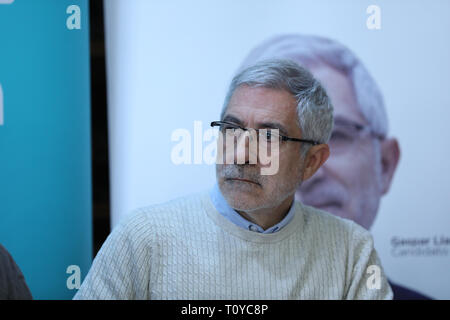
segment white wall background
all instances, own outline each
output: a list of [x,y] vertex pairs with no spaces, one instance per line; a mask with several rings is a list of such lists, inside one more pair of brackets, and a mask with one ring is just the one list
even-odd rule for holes
[[[450,45],[448,41],[450,2],[444,0],[426,1],[271,1],[252,0],[180,1],[117,0],[105,2],[110,139],[112,218],[113,225],[133,208],[163,201],[211,187],[215,180],[214,165],[174,165],[171,161],[171,149],[177,143],[171,141],[171,133],[178,128],[186,128],[192,132],[195,119],[203,122],[203,129],[209,128],[209,121],[217,120],[228,83],[243,59],[253,47],[269,37],[282,33],[306,33],[326,36],[344,43],[360,57],[379,84],[383,92],[390,121],[390,133],[399,139],[402,153],[400,162],[390,193],[384,197],[373,230],[376,246],[389,277],[396,282],[437,298],[450,298],[450,253],[432,257],[395,257],[392,253],[391,237],[419,237],[450,236],[449,158],[448,127],[450,99]],[[381,30],[368,30],[366,26],[366,7],[376,3],[381,9]],[[449,245],[441,247],[450,252]]]

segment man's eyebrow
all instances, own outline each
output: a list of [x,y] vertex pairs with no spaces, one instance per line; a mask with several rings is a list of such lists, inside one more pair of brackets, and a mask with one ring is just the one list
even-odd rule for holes
[[[259,123],[259,128],[265,128],[278,129],[283,135],[287,135],[287,131],[285,127],[279,123],[273,122],[262,122],[264,123]],[[237,124],[242,126],[244,125],[242,121],[236,117],[232,115],[226,115],[222,121],[229,121]]]
[[221,120],[224,121],[228,121],[233,122],[240,125],[243,125],[242,121],[235,117],[231,115],[228,115],[224,117],[225,118]]
[[274,122],[263,122],[265,123],[261,123],[258,125],[262,128],[266,128],[277,129],[284,135],[287,135],[287,131],[284,126],[278,123]]

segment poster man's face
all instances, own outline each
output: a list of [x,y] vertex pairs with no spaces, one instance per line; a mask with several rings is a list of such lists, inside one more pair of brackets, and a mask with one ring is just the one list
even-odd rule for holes
[[[261,166],[266,166],[260,162],[259,155],[257,163],[251,163],[237,164],[237,152],[233,163],[217,164],[216,169],[217,181],[222,193],[231,207],[237,210],[250,211],[263,208],[271,208],[278,205],[289,196],[294,194],[302,176],[302,164],[300,154],[300,142],[281,142],[279,146],[279,165],[277,173],[272,175],[261,175]],[[279,133],[294,137],[301,138],[301,131],[297,123],[296,102],[295,98],[287,91],[270,89],[260,87],[252,88],[245,85],[237,88],[231,98],[227,109],[222,120],[233,122],[247,128],[261,129],[270,127],[267,123],[280,125],[285,129]],[[249,157],[248,138],[240,137],[238,144],[246,143],[245,147],[240,149],[246,152],[246,161]],[[240,180],[236,178],[248,180],[246,181]]]
[[[380,175],[381,165],[374,139],[370,134],[361,134],[356,130],[352,131],[353,125],[368,125],[366,121],[359,111],[353,89],[351,84],[344,74],[325,65],[308,68],[313,74],[324,86],[333,103],[335,123],[334,134],[338,134],[339,128],[345,128],[343,132],[354,139],[341,140],[349,142],[344,143],[333,149],[333,144],[330,139],[330,157],[320,169],[308,180],[304,181],[297,191],[296,198],[304,203],[324,210],[339,216],[353,220],[364,227],[369,229],[373,222],[377,212],[381,195]],[[339,127],[338,123],[345,124]]]

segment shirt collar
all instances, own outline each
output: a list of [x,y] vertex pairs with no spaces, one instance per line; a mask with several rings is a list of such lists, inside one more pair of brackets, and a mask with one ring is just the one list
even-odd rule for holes
[[288,212],[284,218],[280,222],[273,226],[265,230],[258,225],[249,221],[240,215],[237,211],[230,207],[226,200],[223,196],[221,192],[217,182],[216,182],[210,191],[211,200],[214,206],[219,213],[232,222],[240,227],[248,230],[257,232],[262,233],[272,233],[276,232],[280,230],[285,226],[293,219],[295,211],[294,208],[294,202],[292,203],[290,208]]

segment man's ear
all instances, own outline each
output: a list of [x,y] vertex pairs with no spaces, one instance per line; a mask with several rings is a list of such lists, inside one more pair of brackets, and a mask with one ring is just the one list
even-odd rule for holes
[[305,168],[304,166],[302,181],[304,181],[310,178],[325,162],[328,158],[330,154],[330,150],[328,144],[319,144],[310,148],[306,156],[305,161]]
[[400,148],[397,139],[393,138],[389,138],[380,141],[381,163],[381,190],[382,194],[387,193],[390,187],[393,177],[395,171],[400,157]]

